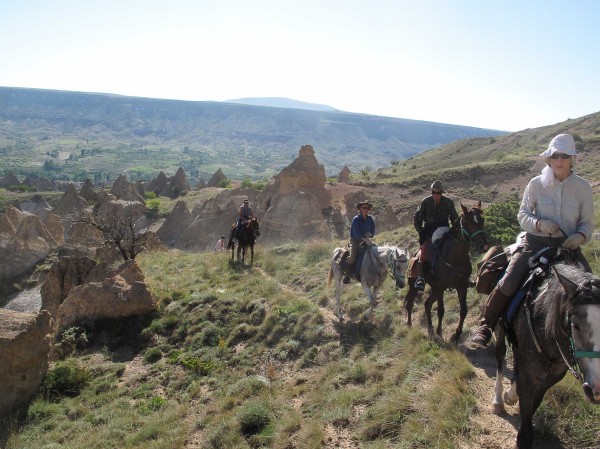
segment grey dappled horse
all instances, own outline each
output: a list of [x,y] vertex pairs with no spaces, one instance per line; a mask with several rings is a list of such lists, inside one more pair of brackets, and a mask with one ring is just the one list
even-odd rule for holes
[[[390,275],[395,279],[396,285],[400,288],[405,287],[405,276],[408,266],[408,251],[394,246],[384,246],[378,247],[374,245],[366,249],[362,261],[359,273],[360,273],[361,284],[370,302],[369,320],[373,315],[373,311],[377,304],[376,298],[380,288],[388,275]],[[335,294],[339,320],[343,321],[343,315],[340,304],[340,298],[343,286],[342,281],[343,274],[339,264],[335,262],[343,248],[336,248],[333,253],[330,270],[328,278],[328,286],[330,286],[333,278],[335,281]]]
[[[553,267],[554,273],[537,288],[529,305],[521,304],[513,319],[509,331],[502,326],[495,326],[497,370],[493,411],[498,414],[505,412],[504,403],[512,405],[519,401],[520,427],[517,435],[516,448],[531,448],[534,436],[533,425],[533,415],[541,403],[547,390],[562,379],[569,369],[582,383],[585,398],[592,404],[600,405],[600,278],[575,267],[564,264],[558,264]],[[513,345],[513,376],[510,389],[503,396],[502,373],[506,351],[505,336]]]

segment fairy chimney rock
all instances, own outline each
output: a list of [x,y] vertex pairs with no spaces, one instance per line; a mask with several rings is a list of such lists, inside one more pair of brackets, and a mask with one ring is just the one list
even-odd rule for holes
[[196,186],[197,189],[202,189],[206,187],[207,185],[203,178],[200,178],[197,183]]
[[0,179],[0,187],[9,188],[15,186],[19,186],[22,184],[21,183],[17,177],[13,172],[9,172],[4,178]]
[[190,187],[186,177],[184,169],[180,166],[176,173],[171,179],[169,183],[170,191],[170,198],[176,198],[183,192],[188,192],[190,189]]
[[156,234],[161,241],[167,245],[171,246],[175,246],[183,233],[192,222],[192,216],[186,205],[185,201],[178,201],[171,213],[167,217],[163,224],[158,230]]
[[219,187],[220,184],[224,179],[226,182],[227,178],[222,171],[220,167],[213,175],[207,185],[207,187]]
[[350,179],[351,170],[345,165],[338,175],[338,182],[343,183],[349,183]]
[[168,181],[165,174],[162,170],[148,185],[148,189],[146,190],[153,192],[158,195],[167,187]]
[[98,200],[98,194],[94,191],[91,180],[87,178],[79,193],[80,196],[90,203],[96,203]]
[[81,212],[87,208],[88,204],[78,193],[74,184],[70,183],[62,197],[58,200],[53,209],[54,213],[62,217],[69,216],[79,216]]

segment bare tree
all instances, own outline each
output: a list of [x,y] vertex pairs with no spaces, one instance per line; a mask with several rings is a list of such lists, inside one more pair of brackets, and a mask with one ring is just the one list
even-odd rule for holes
[[97,208],[85,214],[81,221],[89,224],[102,232],[104,239],[103,245],[116,247],[125,261],[134,259],[145,247],[141,238],[136,233],[136,226],[141,218],[134,219],[130,201],[127,208],[123,208],[122,213],[117,215],[103,214]]

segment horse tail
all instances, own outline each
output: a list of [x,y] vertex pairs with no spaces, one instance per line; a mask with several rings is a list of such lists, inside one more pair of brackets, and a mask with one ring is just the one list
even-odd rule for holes
[[334,274],[333,275],[333,270],[331,267],[330,269],[327,282],[327,287],[329,287],[331,285]]

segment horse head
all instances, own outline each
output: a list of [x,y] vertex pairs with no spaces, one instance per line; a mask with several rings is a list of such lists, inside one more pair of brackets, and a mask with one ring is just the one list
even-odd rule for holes
[[460,226],[463,237],[468,241],[476,244],[480,250],[488,250],[488,245],[487,238],[484,229],[484,224],[485,220],[483,216],[483,211],[481,208],[481,201],[479,201],[477,206],[468,207],[460,203],[462,211],[462,214],[460,218]]
[[575,360],[582,374],[583,390],[586,398],[591,404],[600,405],[600,278],[591,274],[572,269],[565,269],[566,265],[558,265],[553,267],[557,278],[567,295],[566,312],[567,333],[570,333],[571,359]]
[[409,258],[408,255],[409,253],[407,249],[399,249],[395,247],[392,253],[392,258],[391,267],[394,279],[398,288],[405,288],[405,283],[406,273],[408,269],[408,262]]
[[250,220],[249,221],[248,226],[249,228],[256,237],[260,237],[260,225],[256,217],[254,217]]

